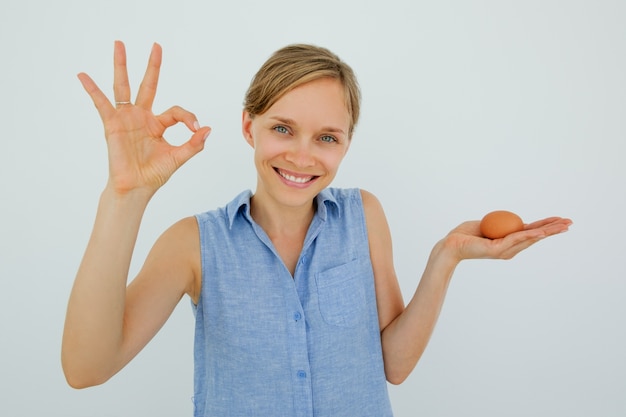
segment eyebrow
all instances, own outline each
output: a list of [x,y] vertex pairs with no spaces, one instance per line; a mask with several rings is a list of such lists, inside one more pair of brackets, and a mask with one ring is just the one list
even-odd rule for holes
[[[285,124],[293,126],[297,124],[295,120],[279,116],[270,116],[269,118],[279,122]],[[342,129],[335,127],[330,126],[326,126],[321,129],[321,130],[326,132],[335,133],[340,133],[344,135],[345,135],[345,133]]]

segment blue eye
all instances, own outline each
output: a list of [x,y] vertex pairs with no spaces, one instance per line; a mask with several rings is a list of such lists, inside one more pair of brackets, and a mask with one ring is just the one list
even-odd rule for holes
[[282,134],[286,134],[289,133],[287,128],[285,126],[279,125],[272,128],[277,132]]
[[332,136],[328,135],[325,135],[320,138],[320,140],[323,142],[331,143],[333,142],[337,142],[337,139]]

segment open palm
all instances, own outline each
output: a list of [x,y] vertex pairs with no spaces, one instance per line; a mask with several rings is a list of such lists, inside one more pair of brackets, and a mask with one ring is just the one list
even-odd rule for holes
[[501,239],[490,239],[483,237],[480,231],[480,221],[470,221],[463,223],[451,231],[446,238],[447,246],[453,248],[457,254],[458,260],[483,258],[500,259],[511,259],[520,252],[542,239],[546,237],[567,231],[572,222],[570,219],[558,217],[550,217],[526,225],[523,231],[513,233]]

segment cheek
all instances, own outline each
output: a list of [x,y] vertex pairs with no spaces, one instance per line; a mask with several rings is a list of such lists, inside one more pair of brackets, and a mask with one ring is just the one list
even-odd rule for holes
[[335,149],[331,152],[325,152],[321,155],[321,159],[327,168],[336,170],[341,163],[345,155],[344,149],[338,150],[340,149]]
[[271,140],[271,138],[267,138],[257,137],[257,140],[255,142],[255,158],[260,159],[271,159],[285,151],[280,147],[280,142],[275,140]]
[[257,140],[256,145],[258,152],[266,154],[274,153],[276,149],[276,145],[271,141],[260,138],[260,140]]

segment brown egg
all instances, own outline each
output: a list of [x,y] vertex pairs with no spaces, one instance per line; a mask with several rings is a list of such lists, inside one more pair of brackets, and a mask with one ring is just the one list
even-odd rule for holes
[[520,231],[524,229],[524,225],[522,219],[514,213],[508,211],[500,210],[491,212],[484,216],[480,224],[480,230],[484,237],[495,239],[502,238],[514,232]]

